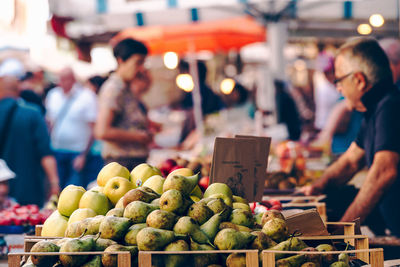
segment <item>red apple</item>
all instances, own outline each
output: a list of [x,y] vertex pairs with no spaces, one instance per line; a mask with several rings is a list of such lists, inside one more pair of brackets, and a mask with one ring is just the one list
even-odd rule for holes
[[175,166],[169,171],[172,172],[177,169],[183,168],[183,166],[177,165]]
[[177,164],[175,160],[171,159],[167,159],[160,164],[159,169],[162,171],[163,175],[167,176],[171,171],[173,167],[177,166]]
[[280,210],[282,210],[282,206],[278,205],[274,205],[269,209],[274,210],[282,211]]
[[270,206],[275,206],[275,205],[283,207],[282,206],[282,205],[280,201],[276,199],[269,199],[268,202],[272,205]]
[[208,188],[209,184],[209,176],[204,176],[199,180],[198,184],[200,188],[204,191]]

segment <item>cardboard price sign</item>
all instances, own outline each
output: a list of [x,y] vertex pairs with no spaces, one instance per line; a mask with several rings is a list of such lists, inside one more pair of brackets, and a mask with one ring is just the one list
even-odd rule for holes
[[210,183],[218,182],[227,184],[232,190],[233,194],[246,198],[249,202],[257,201],[261,201],[265,183],[267,161],[269,152],[270,138],[263,137],[243,136],[232,138],[223,138],[217,137],[215,141],[213,157],[211,168]]

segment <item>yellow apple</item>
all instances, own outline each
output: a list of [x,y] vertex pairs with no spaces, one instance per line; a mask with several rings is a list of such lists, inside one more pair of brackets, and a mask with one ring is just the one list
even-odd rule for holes
[[97,191],[93,191],[89,190],[89,191],[85,192],[81,198],[79,204],[79,208],[81,209],[88,208],[92,210],[98,215],[104,215],[108,212],[111,207],[110,206],[109,200],[105,194]]
[[89,208],[79,208],[72,213],[68,221],[68,225],[74,222],[82,221],[83,220],[87,218],[94,217],[97,215],[95,211]]
[[129,181],[126,179],[122,177],[114,177],[108,181],[104,187],[104,194],[109,198],[113,205],[115,205],[119,200],[122,197],[130,190],[134,188],[133,184]]
[[123,177],[129,180],[130,179],[130,175],[129,170],[125,167],[116,162],[111,162],[102,168],[98,174],[97,179],[97,184],[104,187],[108,180],[117,176],[119,177]]
[[57,211],[59,210],[56,210],[47,218],[42,227],[41,236],[50,237],[64,237],[64,234],[68,224],[68,218],[62,215]]
[[137,187],[141,187],[146,180],[152,176],[157,175],[162,175],[161,171],[158,168],[146,163],[144,163],[137,165],[131,172],[131,179],[133,184]]
[[100,186],[96,185],[98,186],[95,186],[89,189],[88,191],[95,191],[103,193],[105,192],[103,192],[104,188],[105,187]]
[[210,197],[210,195],[221,193],[232,199],[233,197],[233,195],[230,187],[227,185],[223,183],[212,183],[214,184],[210,184],[204,193],[204,198]]
[[193,170],[188,168],[181,168],[177,169],[168,174],[167,178],[174,175],[181,175],[186,177],[194,175]]
[[124,209],[123,201],[124,197],[121,197],[118,201],[115,206],[115,208],[120,208]]
[[161,195],[162,195],[163,191],[163,186],[165,179],[160,175],[153,175],[144,182],[142,186],[144,187],[145,186],[152,189],[152,190]]
[[81,198],[86,191],[83,187],[79,186],[72,185],[68,185],[68,186],[64,188],[60,195],[58,203],[57,208],[60,214],[67,217],[71,216],[71,215],[75,210],[79,208],[79,203]]

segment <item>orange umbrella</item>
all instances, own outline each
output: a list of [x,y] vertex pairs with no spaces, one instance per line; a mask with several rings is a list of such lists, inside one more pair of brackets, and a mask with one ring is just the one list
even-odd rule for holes
[[256,42],[266,42],[266,28],[250,17],[239,17],[237,18],[214,21],[200,22],[182,25],[173,25],[138,27],[130,28],[122,31],[112,38],[111,43],[113,45],[126,38],[132,38],[137,39],[145,43],[148,47],[151,54],[161,54],[170,51],[178,53],[192,52],[204,50],[215,51],[227,51],[231,49],[238,49],[245,45]]

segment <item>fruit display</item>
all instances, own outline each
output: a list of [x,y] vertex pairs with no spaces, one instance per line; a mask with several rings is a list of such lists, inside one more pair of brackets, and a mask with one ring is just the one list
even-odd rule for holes
[[27,205],[21,206],[18,204],[11,207],[0,211],[0,226],[33,226],[44,223],[44,222],[50,215],[52,211],[47,209],[39,210],[39,207],[36,205]]

